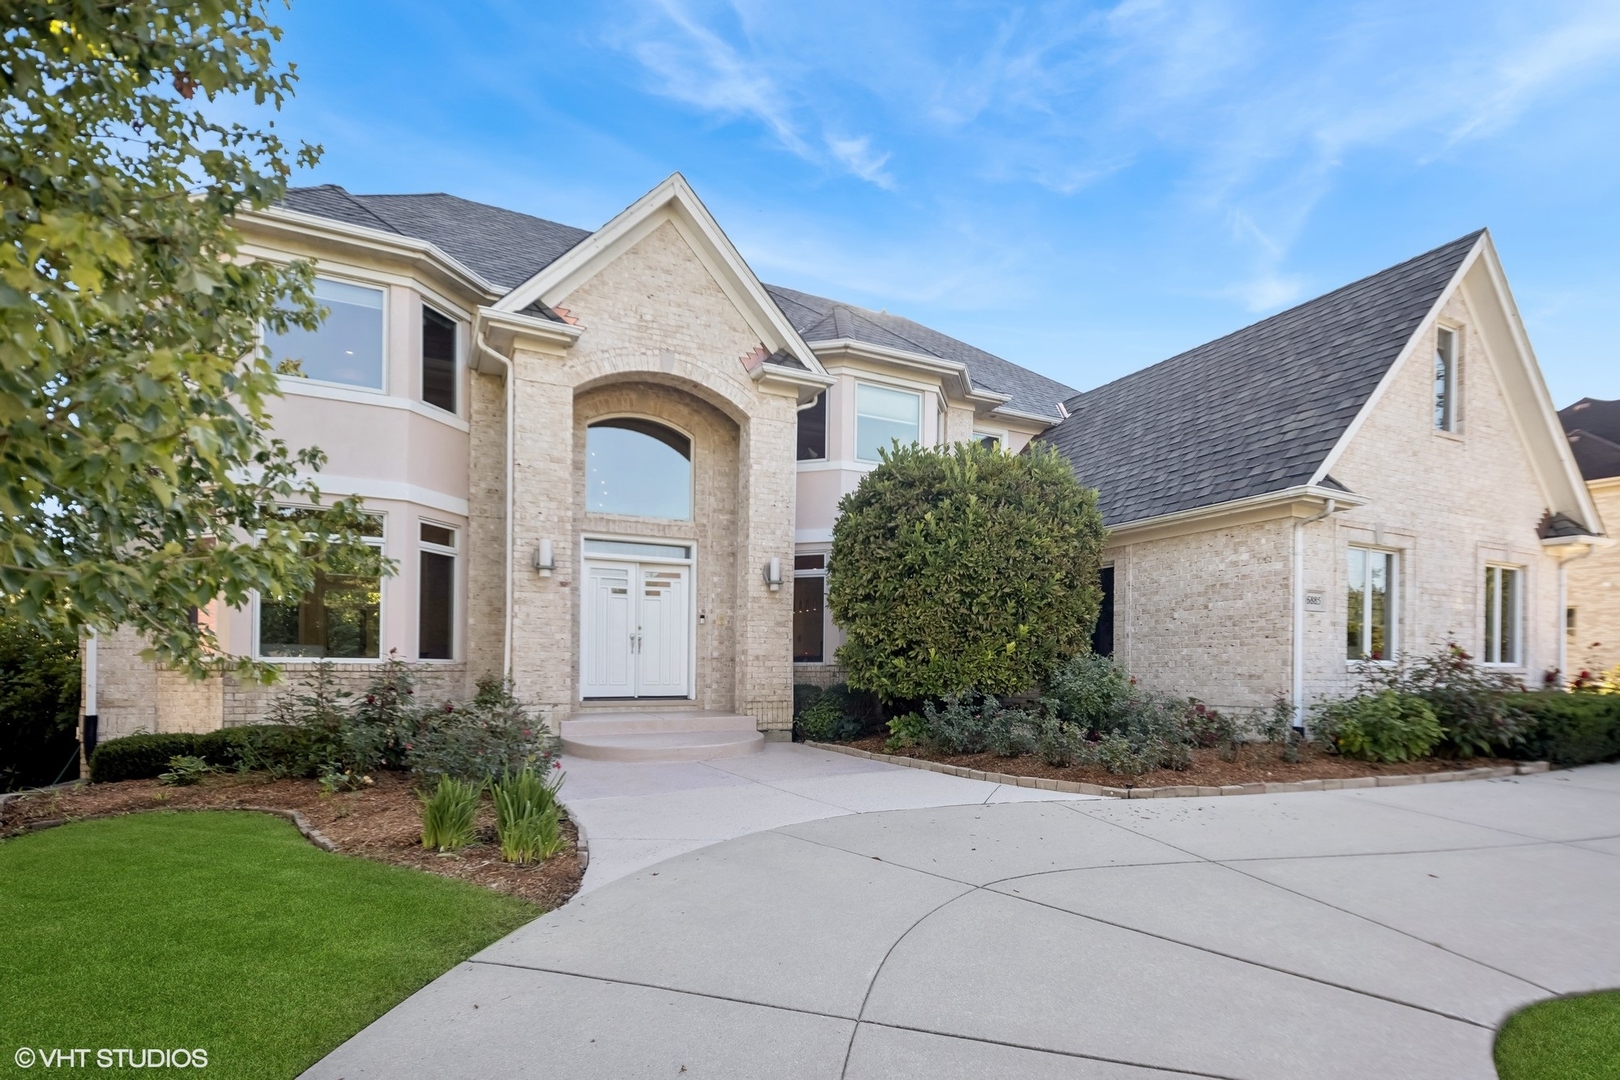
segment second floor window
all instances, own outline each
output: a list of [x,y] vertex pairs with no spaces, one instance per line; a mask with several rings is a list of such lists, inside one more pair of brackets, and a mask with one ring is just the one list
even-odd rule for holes
[[692,447],[688,436],[653,421],[634,417],[606,418],[591,424],[586,431],[586,510],[592,512],[681,520],[692,519]]
[[317,277],[313,290],[316,301],[329,312],[322,323],[314,332],[294,328],[283,334],[265,333],[265,342],[271,353],[271,364],[280,375],[380,390],[384,387],[384,359],[383,338],[384,292],[380,289]]
[[457,412],[457,326],[456,321],[424,304],[422,324],[422,401],[452,413]]
[[827,392],[822,392],[813,402],[799,407],[797,415],[797,461],[822,460],[827,457]]
[[895,440],[903,446],[920,442],[921,395],[915,392],[898,390],[870,384],[857,384],[856,403],[857,408],[856,457],[863,461],[880,461],[880,450],[888,449]]
[[1436,430],[1451,432],[1456,431],[1457,407],[1457,392],[1456,331],[1440,326],[1437,331],[1434,365],[1434,425]]

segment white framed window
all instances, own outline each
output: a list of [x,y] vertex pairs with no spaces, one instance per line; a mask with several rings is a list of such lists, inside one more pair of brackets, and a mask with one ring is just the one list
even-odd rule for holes
[[888,449],[895,440],[902,446],[919,443],[921,439],[920,423],[922,400],[920,393],[859,382],[856,387],[856,456],[858,460],[873,462],[880,461],[880,451]]
[[1484,608],[1484,644],[1481,654],[1482,662],[1491,665],[1518,666],[1523,663],[1522,642],[1523,592],[1524,571],[1522,567],[1491,564],[1485,567]]
[[827,456],[827,440],[828,392],[823,390],[812,402],[799,406],[797,412],[797,461],[825,460]]
[[1437,328],[1434,361],[1434,426],[1437,431],[1452,432],[1457,431],[1458,409],[1458,358],[1457,354],[1458,336],[1456,330],[1442,326]]
[[422,520],[419,524],[418,658],[425,660],[452,660],[455,656],[456,564],[458,533],[457,529]]
[[690,436],[655,421],[633,416],[603,418],[589,423],[586,433],[587,512],[683,520],[692,520],[693,448]]
[[988,449],[1000,449],[1002,445],[1002,437],[997,434],[975,430],[973,434],[973,441]]
[[1397,552],[1353,545],[1347,549],[1347,588],[1346,659],[1353,661],[1388,661],[1396,658],[1398,651],[1398,599],[1399,559]]
[[327,316],[314,332],[294,327],[279,335],[266,329],[263,339],[270,352],[272,367],[282,376],[308,379],[315,382],[361,387],[380,391],[385,388],[384,289],[317,277],[312,291],[318,304],[327,310]]
[[459,325],[456,320],[424,303],[422,307],[421,346],[421,399],[426,403],[454,414],[458,411],[458,353]]
[[[381,577],[361,566],[348,574],[343,566],[334,566],[330,572],[317,572],[312,588],[300,597],[277,600],[260,596],[258,603],[257,626],[257,650],[259,658],[275,660],[319,659],[350,660],[380,659],[381,655]],[[382,517],[368,514],[363,542],[380,551],[384,543],[384,526]]]
[[793,662],[798,663],[822,663],[826,661],[826,554],[797,554],[794,559],[793,626]]

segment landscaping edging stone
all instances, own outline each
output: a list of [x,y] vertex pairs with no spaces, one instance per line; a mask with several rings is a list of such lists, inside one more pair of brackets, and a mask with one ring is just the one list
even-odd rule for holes
[[875,753],[844,745],[807,741],[802,744],[808,747],[865,759],[987,782],[1066,793],[1128,799],[1223,796],[1341,790],[1489,779],[1546,772],[1551,768],[1547,761],[1523,762],[1513,766],[1484,767],[1429,773],[1216,786],[1180,785],[1145,788],[1109,786],[978,770],[910,757]]

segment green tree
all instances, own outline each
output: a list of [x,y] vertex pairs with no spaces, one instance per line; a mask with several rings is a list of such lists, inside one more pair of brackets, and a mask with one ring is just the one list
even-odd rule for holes
[[829,606],[847,637],[837,654],[851,686],[874,691],[890,703],[972,691],[995,695],[1022,692],[1040,685],[1063,661],[1088,649],[1099,608],[1098,564],[1106,535],[1093,491],[1081,486],[1060,454],[1041,444],[1018,456],[970,443],[943,448],[897,447],[840,504],[829,565]]
[[371,557],[357,539],[358,506],[345,500],[293,518],[278,509],[289,504],[322,505],[308,477],[324,460],[316,448],[293,449],[271,436],[266,402],[279,392],[257,332],[319,325],[310,267],[243,258],[232,215],[270,205],[282,194],[294,163],[313,165],[319,148],[288,149],[273,130],[221,119],[226,113],[279,108],[293,90],[293,68],[278,69],[270,53],[281,32],[266,21],[262,0],[12,0],[0,17],[0,549],[0,594],[13,597],[12,615],[45,630],[134,626],[151,644],[150,656],[200,675],[227,662],[269,681],[270,668],[217,656],[213,634],[190,615],[217,597],[236,606],[255,589],[273,598],[301,594],[334,553]]
[[78,778],[78,744],[77,735],[80,680],[77,638],[59,627],[43,630],[7,612],[0,612],[0,792],[55,782],[60,777]]

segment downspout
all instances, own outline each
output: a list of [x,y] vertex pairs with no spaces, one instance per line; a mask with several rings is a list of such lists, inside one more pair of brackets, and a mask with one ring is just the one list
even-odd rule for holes
[[1305,624],[1303,575],[1304,567],[1304,527],[1326,518],[1337,511],[1336,500],[1330,497],[1321,511],[1307,518],[1295,520],[1293,534],[1293,569],[1292,700],[1294,711],[1294,727],[1303,733],[1305,712],[1304,691],[1304,634]]
[[83,716],[80,742],[86,768],[98,742],[99,734],[98,691],[98,638],[93,628],[86,631],[82,657],[82,682]]
[[503,366],[506,391],[505,438],[506,477],[505,482],[505,531],[503,661],[503,673],[506,678],[512,677],[513,580],[513,548],[515,529],[513,517],[515,477],[515,391],[514,366],[512,361],[488,345],[482,330],[477,333],[476,342],[481,352],[500,362]]
[[1569,564],[1592,555],[1595,548],[1589,544],[1579,555],[1573,555],[1559,559],[1558,570],[1558,602],[1557,649],[1559,678],[1562,686],[1567,689],[1569,685],[1568,658],[1568,592],[1567,573]]

